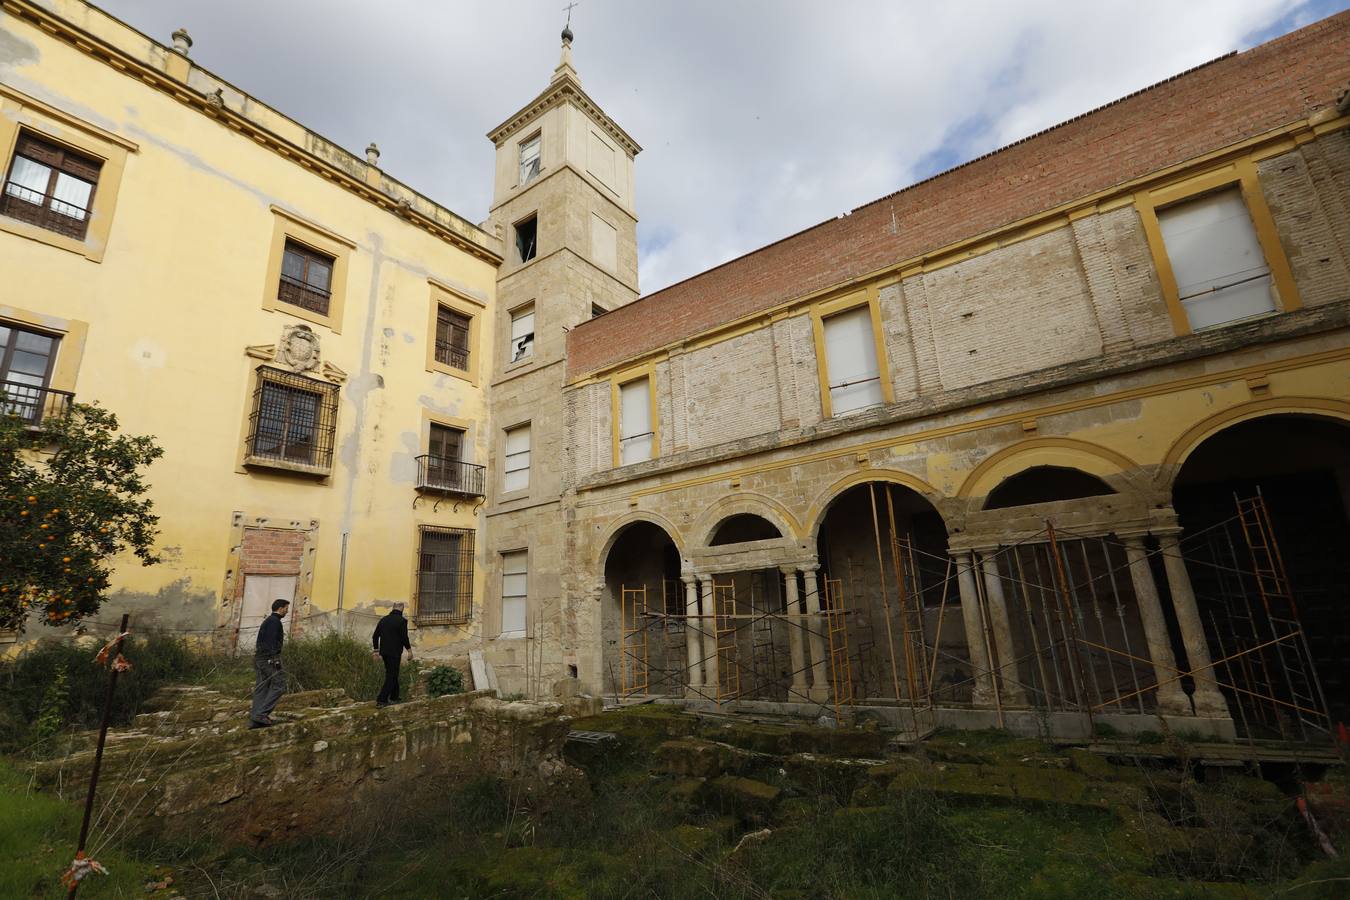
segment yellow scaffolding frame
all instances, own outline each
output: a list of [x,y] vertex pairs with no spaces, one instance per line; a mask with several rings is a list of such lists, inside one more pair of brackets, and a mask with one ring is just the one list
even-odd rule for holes
[[[740,669],[737,639],[735,581],[731,580],[721,584],[714,578],[712,582],[713,593],[714,629],[718,670],[718,683],[716,687],[717,703],[735,699],[740,695]],[[729,641],[723,642],[728,635]]]
[[648,630],[645,618],[647,611],[647,588],[645,584],[634,588],[621,585],[621,691],[624,696],[647,692],[649,686],[648,663]]

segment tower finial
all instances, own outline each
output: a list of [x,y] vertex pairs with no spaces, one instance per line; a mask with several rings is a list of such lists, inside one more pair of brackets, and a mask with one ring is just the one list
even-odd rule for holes
[[566,23],[561,34],[562,40],[565,46],[569,46],[574,38],[573,33],[570,28],[570,21],[572,10],[580,4],[574,0],[574,2],[569,2],[567,6],[563,8],[567,15]]
[[567,21],[561,34],[562,47],[559,65],[555,70],[552,80],[555,82],[568,76],[575,80],[580,81],[572,62],[571,46],[574,36],[570,26],[570,20],[572,9],[579,5],[577,1],[573,0],[563,9],[567,14]]

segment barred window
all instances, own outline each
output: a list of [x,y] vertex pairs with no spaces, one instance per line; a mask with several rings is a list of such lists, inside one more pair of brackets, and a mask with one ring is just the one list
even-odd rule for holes
[[293,466],[325,471],[331,468],[335,434],[338,386],[266,366],[259,366],[250,423],[246,462],[252,464],[275,465],[284,468]]
[[470,317],[443,305],[439,305],[437,311],[435,346],[435,361],[462,370],[468,370]]
[[417,581],[414,617],[419,624],[464,624],[471,621],[472,609],[474,543],[475,534],[473,530],[420,525]]
[[285,243],[278,292],[278,300],[323,315],[329,315],[334,258],[305,246],[296,241],[287,239]]
[[0,199],[0,214],[73,238],[84,239],[87,230],[93,197],[102,162],[21,131]]

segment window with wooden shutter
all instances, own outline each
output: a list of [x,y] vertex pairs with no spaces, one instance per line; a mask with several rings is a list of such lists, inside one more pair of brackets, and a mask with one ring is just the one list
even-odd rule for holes
[[446,306],[439,304],[437,312],[435,347],[435,361],[460,370],[467,370],[469,359],[469,332],[471,321],[469,317]]
[[521,550],[502,554],[503,581],[502,590],[501,636],[524,636],[526,629],[528,598],[528,551]]
[[651,401],[650,378],[644,377],[625,383],[619,387],[619,464],[623,465],[652,459],[654,446],[654,431],[651,419]]
[[59,336],[17,327],[10,324],[0,323],[0,414],[17,415],[30,425],[36,425],[47,415],[59,414],[68,402],[63,392],[49,392],[49,386],[60,340]]
[[513,363],[533,356],[533,346],[535,333],[534,318],[534,308],[532,304],[511,313],[511,337],[509,361]]
[[102,162],[21,131],[0,198],[0,214],[76,239],[83,239],[87,231],[93,199]]
[[296,241],[288,239],[285,243],[278,292],[278,300],[322,315],[328,315],[331,295],[334,258],[310,248]]
[[1232,188],[1157,210],[1157,219],[1178,291],[1178,297],[1192,329],[1196,330],[1265,314],[1276,311],[1275,293],[1270,268],[1265,258],[1240,189]]
[[508,492],[523,490],[529,487],[530,463],[530,428],[529,423],[505,430],[504,476],[503,491]]
[[823,324],[828,384],[832,414],[837,415],[878,405],[883,402],[883,393],[873,333],[871,313],[869,306],[861,306],[824,319]]

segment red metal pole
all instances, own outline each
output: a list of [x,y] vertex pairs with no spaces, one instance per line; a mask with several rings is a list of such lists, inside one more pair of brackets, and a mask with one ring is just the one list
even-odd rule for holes
[[[111,712],[111,705],[118,673],[118,668],[115,661],[120,653],[129,622],[129,614],[124,613],[119,628],[118,633],[108,657],[110,673],[99,734],[76,853],[77,858],[82,854],[86,845],[92,814],[101,764]],[[74,881],[69,889],[68,900],[74,900],[80,883]]]

